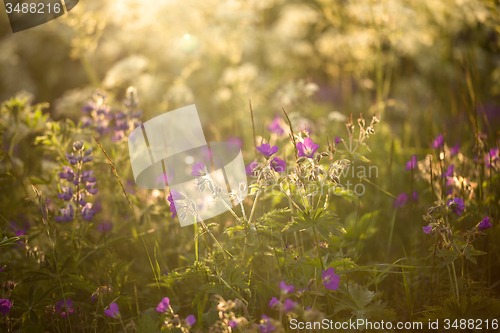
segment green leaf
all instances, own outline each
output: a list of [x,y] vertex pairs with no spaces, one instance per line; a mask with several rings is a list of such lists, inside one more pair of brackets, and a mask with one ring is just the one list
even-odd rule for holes
[[30,322],[36,327],[39,323],[39,319],[37,315],[34,310],[30,310],[29,315]]
[[140,317],[140,318],[138,322],[137,333],[154,333],[158,331],[158,323],[153,320],[150,314],[145,314]]

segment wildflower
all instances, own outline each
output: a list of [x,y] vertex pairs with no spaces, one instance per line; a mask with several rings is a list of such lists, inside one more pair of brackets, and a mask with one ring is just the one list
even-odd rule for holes
[[417,156],[415,155],[414,154],[408,162],[407,160],[405,171],[409,171],[413,169],[413,170],[416,169],[417,165]]
[[186,317],[186,321],[187,325],[192,326],[197,322],[195,321],[197,321],[195,316],[191,314],[192,315],[190,315]]
[[423,231],[427,234],[431,234],[430,233],[432,230],[432,226],[428,225],[430,226],[423,227]]
[[275,157],[272,161],[271,159],[270,165],[273,170],[279,173],[281,173],[285,171],[286,167],[286,162],[277,157]]
[[4,266],[0,268],[0,273],[4,271],[6,266]]
[[238,322],[235,320],[230,320],[228,324],[230,328],[231,327],[233,329],[234,329],[238,326]]
[[334,139],[335,145],[339,145],[342,141],[343,143],[343,139],[341,137],[337,137]]
[[81,111],[84,113],[89,113],[94,110],[95,110],[96,106],[94,102],[95,101],[89,101],[82,107]]
[[254,176],[254,169],[259,165],[256,161],[252,161],[252,162],[248,164],[245,168],[246,172],[246,174],[250,176],[250,175]]
[[73,206],[70,204],[68,204],[66,209],[60,209],[60,212],[64,215],[60,216],[56,216],[55,219],[56,222],[69,222],[73,220],[74,214]]
[[95,214],[95,212],[91,209],[92,207],[92,203],[86,203],[82,210],[82,215],[83,219],[88,221],[92,221],[93,217]]
[[111,231],[113,228],[113,223],[111,222],[104,222],[97,225],[97,227],[98,231],[102,232],[102,233]]
[[296,145],[298,152],[298,156],[300,157],[304,157],[313,158],[314,154],[319,147],[319,145],[314,143],[310,138],[305,138],[303,143],[301,142],[297,143]]
[[109,309],[104,310],[105,315],[109,317],[117,319],[118,318],[120,318],[120,314],[118,304],[116,303],[112,303],[109,305]]
[[230,137],[232,138],[228,138],[227,142],[230,143],[235,144],[240,147],[240,150],[243,146],[243,142],[240,138],[236,137]]
[[63,166],[64,172],[58,174],[61,179],[65,179],[69,181],[73,181],[75,177],[75,174],[72,168],[68,166]]
[[276,116],[273,121],[272,121],[268,127],[268,129],[270,132],[278,134],[280,136],[284,134],[284,129],[282,126],[282,121],[280,117]]
[[116,131],[116,129],[113,136],[111,136],[111,141],[115,143],[119,142],[125,138],[125,134],[123,130],[120,130]]
[[462,211],[465,210],[465,207],[463,199],[458,197],[454,197],[454,198],[449,200],[447,203],[448,207],[452,209],[452,212],[460,216]]
[[284,311],[287,313],[293,310],[298,304],[298,302],[295,302],[290,299],[286,299],[284,303]]
[[447,177],[453,177],[454,168],[454,164],[451,164],[447,169],[441,176],[442,178]]
[[484,230],[489,228],[492,227],[491,223],[489,221],[489,217],[485,217],[477,226],[479,229],[480,230]]
[[56,313],[60,313],[62,318],[67,318],[67,315],[70,314],[74,313],[74,309],[72,309],[73,305],[73,301],[69,298],[65,299],[67,300],[62,300],[56,303],[55,310]]
[[73,196],[73,190],[69,187],[63,186],[61,187],[62,193],[58,193],[58,198],[62,200],[67,201],[71,200]]
[[173,188],[170,192],[169,196],[167,198],[170,204],[170,210],[172,213],[171,219],[175,217],[177,213],[176,208],[174,201],[177,200],[182,200],[184,197],[178,192],[174,189]]
[[325,271],[323,271],[322,276],[323,282],[326,289],[331,290],[337,290],[339,287],[340,278],[339,275],[335,274],[335,272],[334,268],[330,267]]
[[158,305],[156,309],[157,312],[163,313],[169,310],[169,298],[165,297],[164,297],[160,303]]
[[398,196],[394,201],[393,203],[393,207],[397,208],[401,208],[408,202],[409,198],[409,197],[405,192],[401,192]]
[[0,313],[3,315],[5,315],[10,312],[12,304],[11,303],[8,299],[0,299]]
[[259,328],[261,333],[267,333],[271,332],[275,330],[275,328],[271,323],[269,320],[269,317],[265,315],[262,315],[263,322],[259,324]]
[[66,153],[65,157],[71,165],[76,165],[80,159],[80,156],[75,156],[72,152],[71,154],[67,153]]
[[496,147],[489,150],[491,151],[487,154],[486,155],[487,168],[491,168],[491,165],[495,165],[496,163],[499,159],[499,149],[500,148]]
[[432,148],[436,149],[442,146],[443,146],[444,142],[444,136],[441,134],[439,134],[432,143]]
[[192,166],[192,170],[191,175],[194,176],[204,176],[207,174],[206,169],[204,163],[200,161],[201,162],[196,163]]
[[281,303],[280,302],[276,297],[274,297],[270,300],[269,305],[269,307],[272,308],[276,305]]
[[457,155],[459,151],[460,146],[461,145],[457,142],[455,146],[451,148],[450,149],[450,155],[453,156]]
[[87,182],[86,187],[87,192],[91,195],[95,195],[98,194],[99,190],[93,187],[96,185],[96,182]]
[[295,289],[294,285],[286,285],[285,281],[281,281],[278,285],[280,289],[281,289],[284,294],[291,293],[293,293]]
[[[26,232],[24,227],[22,230],[17,230],[15,233],[17,237],[24,236],[26,235]],[[24,241],[26,240],[21,240],[16,242],[17,244],[22,245],[23,241]]]
[[96,182],[96,178],[95,177],[91,177],[94,173],[94,171],[93,170],[89,170],[87,171],[83,171],[81,177],[81,181],[83,182],[87,182],[91,183]]
[[266,143],[265,143],[260,146],[256,148],[257,150],[263,154],[266,159],[269,159],[270,157],[278,152],[279,148],[278,146],[272,146],[271,148],[270,144]]

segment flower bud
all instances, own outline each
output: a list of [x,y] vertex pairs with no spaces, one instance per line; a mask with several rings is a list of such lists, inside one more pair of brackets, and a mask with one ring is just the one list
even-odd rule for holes
[[77,141],[73,143],[73,148],[75,151],[79,151],[82,150],[83,146],[83,141],[79,140],[81,141]]

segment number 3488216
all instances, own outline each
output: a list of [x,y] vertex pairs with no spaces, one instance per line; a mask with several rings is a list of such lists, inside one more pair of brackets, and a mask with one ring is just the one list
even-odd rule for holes
[[50,4],[38,3],[25,3],[19,4],[21,3],[14,4],[7,2],[5,4],[7,13],[9,14],[14,12],[17,13],[41,13],[39,14],[46,13],[60,13],[61,9],[61,4],[59,3]]

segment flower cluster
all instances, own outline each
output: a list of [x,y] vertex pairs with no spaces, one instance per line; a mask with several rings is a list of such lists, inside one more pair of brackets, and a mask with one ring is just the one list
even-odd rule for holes
[[81,206],[81,212],[82,218],[91,222],[96,212],[92,203],[88,203],[85,199],[86,196],[92,196],[98,194],[99,191],[96,187],[96,178],[93,170],[83,170],[84,164],[90,163],[93,159],[92,152],[92,148],[85,150],[83,141],[78,141],[73,144],[74,153],[66,153],[66,159],[71,166],[63,166],[63,172],[59,173],[59,179],[68,181],[68,186],[61,186],[61,192],[57,194],[59,199],[67,202],[66,207],[60,210],[62,215],[54,217],[56,222],[69,222],[73,220],[75,215],[75,209],[72,203],[73,201],[76,207]]

